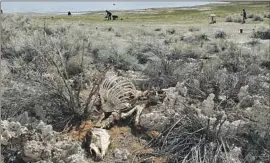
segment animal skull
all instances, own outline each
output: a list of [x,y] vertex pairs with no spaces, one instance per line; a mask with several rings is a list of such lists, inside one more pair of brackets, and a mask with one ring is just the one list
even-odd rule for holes
[[94,154],[95,152],[97,158],[102,159],[103,159],[108,149],[110,142],[110,136],[105,129],[97,128],[93,128],[91,132],[92,138],[91,136],[90,151],[94,151]]

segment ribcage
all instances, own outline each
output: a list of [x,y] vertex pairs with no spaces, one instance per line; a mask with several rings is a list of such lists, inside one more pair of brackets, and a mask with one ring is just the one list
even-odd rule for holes
[[132,104],[136,99],[136,89],[134,85],[131,81],[126,78],[113,75],[108,75],[105,79],[102,84],[101,84],[99,93],[100,95],[102,107],[103,111],[108,112],[110,112],[116,110],[120,110],[125,109],[126,106],[127,108],[127,104]]

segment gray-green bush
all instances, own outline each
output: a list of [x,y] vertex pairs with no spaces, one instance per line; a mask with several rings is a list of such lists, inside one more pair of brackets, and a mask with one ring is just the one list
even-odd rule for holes
[[263,21],[264,20],[262,15],[254,15],[253,20],[254,21]]
[[231,22],[240,23],[244,20],[242,20],[243,18],[239,15],[229,15],[225,17],[225,22]]
[[188,29],[188,31],[192,32],[199,31],[201,30],[199,28],[194,26],[190,26]]
[[224,39],[225,39],[227,35],[224,30],[220,29],[220,30],[215,31],[214,36],[215,38]]
[[[35,23],[33,18],[20,17],[3,15],[3,31],[2,36],[5,40],[2,47],[3,57],[5,61],[1,70],[5,75],[3,86],[3,103],[2,110],[6,119],[18,114],[23,111],[27,111],[33,116],[51,124],[60,132],[70,120],[95,119],[95,114],[91,114],[96,107],[78,98],[79,90],[83,89],[83,93],[93,90],[93,92],[98,90],[97,86],[103,78],[103,70],[112,65],[123,75],[134,75],[128,70],[133,70],[137,77],[146,81],[146,88],[156,87],[161,88],[175,87],[178,82],[183,82],[188,91],[185,97],[179,94],[178,88],[172,93],[174,97],[168,97],[168,101],[174,102],[175,109],[169,108],[164,110],[179,116],[191,115],[173,127],[175,118],[169,123],[172,131],[164,131],[157,144],[156,154],[169,156],[170,161],[205,162],[218,158],[225,160],[225,153],[233,150],[224,151],[221,139],[227,141],[229,146],[236,141],[229,141],[226,137],[217,134],[219,130],[209,127],[207,121],[201,121],[200,117],[192,117],[200,111],[202,103],[211,92],[215,95],[214,102],[214,116],[220,111],[226,113],[228,121],[232,122],[240,119],[252,124],[249,128],[240,128],[243,133],[237,136],[237,146],[241,147],[243,156],[239,156],[244,163],[251,160],[268,162],[269,141],[269,112],[268,88],[269,82],[269,46],[259,39],[269,39],[269,30],[267,26],[256,29],[254,34],[255,40],[252,44],[240,44],[235,40],[229,41],[224,30],[217,31],[213,36],[203,31],[197,31],[191,28],[193,32],[185,33],[182,39],[174,29],[170,32],[155,30],[147,26],[141,27],[124,27],[116,25],[109,31],[109,27],[105,25],[98,30],[92,25],[80,25],[68,23],[60,25],[42,24]],[[249,98],[244,99],[237,95],[241,92]],[[248,85],[247,92],[243,92],[241,88]],[[189,108],[183,110],[179,103]],[[215,149],[210,148],[213,143],[217,145]],[[184,139],[187,143],[176,142]],[[92,97],[88,92],[85,96]],[[156,108],[163,108],[159,104]],[[256,39],[262,43],[257,44]],[[116,34],[121,30],[121,35]],[[214,117],[206,117],[210,120]],[[137,89],[144,89],[143,86]],[[194,105],[198,111],[194,110]]]
[[260,26],[259,28],[255,29],[254,34],[253,32],[252,37],[256,38],[265,39],[270,39],[270,28],[266,26]]

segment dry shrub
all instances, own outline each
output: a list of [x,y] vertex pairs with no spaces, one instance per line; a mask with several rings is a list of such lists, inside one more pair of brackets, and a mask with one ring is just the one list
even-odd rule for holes
[[134,54],[135,52],[134,48],[138,45],[125,46],[122,42],[120,42],[114,41],[113,43],[109,42],[105,44],[107,44],[107,46],[103,45],[102,46],[97,49],[99,49],[94,56],[94,62],[96,65],[103,64],[107,65],[108,64],[115,66],[115,68],[123,70],[141,70],[141,65],[140,65],[136,55]]
[[213,54],[226,50],[229,46],[229,42],[227,40],[223,39],[219,39],[219,40],[212,41],[206,44],[205,44],[203,48],[206,49],[206,52],[212,54]]
[[176,33],[176,30],[174,29],[167,29],[166,32],[167,34],[172,35]]
[[220,29],[216,31],[215,30],[214,36],[215,38],[224,39],[228,36],[227,35],[224,30]]
[[270,12],[268,12],[264,14],[264,18],[270,18]]
[[185,33],[182,37],[182,40],[186,42],[192,43],[196,38],[194,34],[191,32],[187,32],[189,33]]
[[211,58],[201,63],[201,67],[200,72],[199,72],[197,77],[196,77],[200,84],[200,89],[208,95],[209,94],[214,93],[217,97],[220,93],[218,89],[219,81],[215,78],[217,74],[216,72],[220,70],[221,68],[222,62],[223,61],[218,58]]
[[220,52],[219,56],[220,58],[223,62],[223,66],[230,72],[239,72],[245,69],[245,67],[253,63],[254,62],[254,58],[249,49],[248,48],[244,48],[238,47],[236,43],[232,42],[230,42],[227,49],[221,52]]
[[153,31],[148,28],[141,28],[140,31],[140,35],[143,36],[151,36],[152,37],[156,35],[156,32]]
[[167,54],[168,59],[171,60],[185,59],[190,58],[197,59],[201,57],[204,53],[204,49],[201,48],[197,46],[190,44],[184,44],[178,45],[177,43],[176,47],[175,45],[168,56]]
[[[211,128],[207,122],[193,115],[190,114],[174,122],[165,130],[157,137],[153,139],[150,143],[151,147],[155,147],[155,151],[158,155],[167,157],[167,162],[182,162],[186,163],[201,162],[224,162],[229,161],[230,158],[225,153],[229,152],[230,148],[229,141],[233,135],[227,137],[219,133],[219,128]],[[215,122],[222,126],[224,122],[219,119]]]
[[84,66],[83,59],[84,61],[83,56],[77,55],[79,56],[75,56],[69,59],[67,63],[66,70],[67,68],[67,72],[69,76],[74,76],[79,74],[83,72],[83,64]]
[[256,63],[254,58],[248,49],[240,48],[233,42],[227,42],[227,49],[218,53],[218,57],[212,58],[204,62],[202,68],[201,72],[198,76],[201,78],[197,78],[201,84],[201,89],[208,94],[216,92],[215,94],[221,94],[226,96],[226,97],[235,99],[235,95],[239,92],[240,87],[246,84],[246,77],[252,73],[256,73],[261,72],[258,68],[260,68],[258,64],[253,65],[252,72],[250,66],[252,63]]
[[121,37],[122,36],[120,32],[116,32],[115,35],[115,37]]
[[253,46],[253,47],[260,44],[260,41],[258,39],[254,39],[246,43],[249,45]]
[[194,26],[190,26],[188,29],[188,31],[192,32],[199,31],[201,30],[199,28]]
[[182,40],[188,43],[192,43],[196,44],[201,43],[204,41],[208,41],[209,39],[208,40],[208,35],[206,33],[202,32],[187,32],[189,33],[185,33],[182,37]]
[[255,31],[252,35],[252,37],[256,38],[265,39],[270,39],[270,28],[266,26],[260,26],[260,27],[255,30]]
[[[138,61],[135,57],[128,54],[116,54],[110,53],[112,54],[106,55],[101,56],[99,60],[102,62],[100,63],[110,64],[114,66],[115,68],[123,70],[140,70],[141,68],[139,64],[138,66]],[[96,63],[98,62],[97,60]]]
[[157,60],[159,57],[159,55],[165,53],[164,45],[162,44],[157,43],[149,41],[150,42],[147,41],[143,42],[132,42],[125,52],[126,54],[130,55],[138,60],[138,62],[140,65],[144,65],[148,63],[148,61],[150,61]]
[[229,15],[225,17],[225,22],[233,22],[233,16],[231,15]]
[[253,20],[254,21],[263,21],[264,20],[262,15],[254,15]]
[[217,53],[221,51],[221,49],[218,43],[216,42],[211,42],[209,43],[204,45],[204,49],[205,48],[207,53],[212,54],[213,54]]
[[195,63],[183,62],[182,64],[175,69],[174,74],[175,78],[179,81],[181,81],[188,80],[197,79],[199,75],[198,68],[200,65],[200,63]]
[[[269,162],[270,155],[269,148],[270,141],[269,128],[269,119],[267,123],[267,121],[270,117],[269,116],[269,111],[268,113],[262,112],[260,114],[261,109],[257,108],[253,109],[258,111],[252,113],[255,117],[257,116],[256,120],[258,120],[258,122],[253,122],[248,126],[248,130],[246,135],[241,135],[244,140],[246,140],[246,141],[243,145],[243,149],[244,159],[243,161],[248,163],[255,162]],[[262,124],[261,121],[265,121]]]
[[240,23],[244,20],[242,20],[243,18],[241,16],[237,15],[229,15],[225,17],[225,22],[231,22]]
[[166,36],[164,40],[164,44],[167,45],[175,44],[176,43],[180,40],[179,37],[180,36],[174,35],[169,35],[171,36]]
[[254,14],[252,13],[250,14],[249,15],[248,13],[247,18],[254,18]]
[[164,58],[160,58],[160,59],[156,61],[149,61],[144,71],[143,70],[144,74],[150,77],[149,84],[150,87],[166,88],[171,86],[175,86],[177,82],[176,78],[174,75],[174,71],[178,68],[181,63],[181,62],[174,60],[168,60]]
[[266,68],[269,70],[270,70],[270,61],[269,60],[267,61],[262,61],[262,63],[260,65],[261,67]]
[[111,27],[108,27],[106,30],[110,32],[115,30]]
[[202,32],[199,32],[195,34],[196,39],[200,41],[208,41],[209,39],[207,34]]
[[269,90],[267,90],[267,84],[268,86],[267,81],[268,79],[265,77],[259,74],[255,74],[256,73],[252,74],[252,75],[248,77],[248,82],[249,88],[248,86],[248,91],[250,95],[259,95],[263,97],[267,97],[269,93]]
[[[4,95],[3,109],[7,116],[5,117],[10,117],[18,115],[22,112],[27,111],[31,116],[52,124],[55,130],[62,130],[68,121],[72,119],[82,119],[87,116],[89,102],[79,98],[83,83],[78,81],[79,89],[72,87],[74,79],[79,79],[79,81],[84,81],[82,73],[87,69],[88,70],[89,66],[81,65],[81,56],[85,56],[90,55],[89,51],[91,51],[90,41],[87,29],[82,30],[76,25],[71,27],[64,24],[59,27],[50,26],[46,26],[52,33],[48,35],[47,29],[39,27],[28,22],[24,19],[20,25],[21,21],[13,21],[13,17],[6,20],[4,27],[8,27],[9,23],[16,27],[19,26],[16,30],[11,28],[14,35],[10,35],[4,32],[5,37],[11,37],[11,39],[6,41],[6,45],[3,51],[6,57],[11,51],[13,55],[8,60],[12,68],[10,76],[13,81],[5,83],[5,87],[10,87],[10,90],[5,90]],[[97,90],[96,86],[91,85],[89,89],[93,88],[92,94],[88,96],[91,102],[92,95]],[[92,72],[99,72],[93,65]],[[87,59],[86,61],[91,61]]]

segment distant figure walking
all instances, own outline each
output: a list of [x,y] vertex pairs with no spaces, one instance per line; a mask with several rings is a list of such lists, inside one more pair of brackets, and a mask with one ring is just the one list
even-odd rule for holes
[[71,12],[69,10],[68,12],[68,16],[71,16]]
[[3,10],[1,8],[1,14],[3,14]]
[[107,10],[106,11],[107,14],[106,17],[108,20],[111,20],[112,13]]
[[244,8],[243,10],[243,15],[242,13],[243,17],[243,25],[245,23],[245,19],[247,19],[246,12]]

